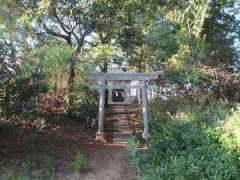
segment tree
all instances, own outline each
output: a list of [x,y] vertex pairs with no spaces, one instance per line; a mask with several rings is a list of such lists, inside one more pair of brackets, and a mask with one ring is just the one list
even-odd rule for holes
[[151,31],[152,25],[154,23],[155,13],[156,8],[158,5],[158,3],[151,1],[124,1],[118,6],[120,7],[119,12],[116,18],[118,23],[117,41],[120,45],[123,50],[126,54],[126,57],[129,64],[137,66],[139,72],[144,71],[145,69],[145,64],[151,61],[151,55],[149,54],[150,50],[146,43],[146,38],[147,34]]
[[38,48],[34,48],[30,49],[24,53],[23,58],[27,60],[23,62],[21,66],[21,72],[27,76],[31,75],[35,72],[40,72],[46,74],[48,84],[52,90],[54,90],[57,92],[63,92],[65,93],[68,87],[67,85],[68,75],[68,70],[71,63],[73,57],[72,55],[74,51],[73,49],[65,44],[58,41],[54,43],[52,42]]
[[211,5],[211,9],[209,17],[206,20],[204,24],[204,30],[202,34],[206,36],[206,55],[208,59],[205,59],[205,63],[214,65],[225,64],[234,64],[235,54],[234,40],[237,38],[240,31],[239,26],[239,20],[236,19],[236,15],[239,7],[232,1],[212,1]]
[[[90,1],[82,0],[73,1],[65,0],[39,0],[29,0],[27,1],[21,1],[21,5],[25,8],[26,12],[22,19],[31,27],[35,29],[36,32],[45,34],[50,35],[56,38],[61,39],[67,43],[67,44],[75,49],[73,56],[83,55],[84,51],[84,47],[88,45],[89,43],[87,39],[93,33],[95,21],[94,20],[94,16],[91,11],[92,4]],[[73,89],[74,85],[75,78],[76,58],[72,58],[71,64],[70,65],[68,82],[69,90]],[[70,104],[73,102],[70,100]]]
[[90,58],[89,62],[100,68],[100,69],[102,72],[106,71],[105,68],[106,68],[106,64],[115,63],[122,63],[123,53],[120,48],[114,46],[109,44],[102,44],[104,45],[99,45],[95,47],[92,48],[90,52]]
[[21,26],[18,22],[18,18],[21,13],[21,9],[18,9],[15,1],[9,0],[2,0],[0,7],[0,92],[0,101],[2,101],[3,96],[3,102],[0,102],[3,107],[3,113],[8,116],[10,112],[10,98],[9,89],[13,80],[18,72],[19,68],[20,58],[21,52],[27,44],[25,36],[26,32]]
[[24,34],[20,26],[17,22],[19,18],[17,18],[20,13],[20,10],[17,10],[16,5],[13,1],[8,1],[4,0],[0,7],[0,58],[1,66],[2,70],[6,73],[11,74],[14,72],[16,72],[19,61],[19,50],[22,49],[22,45],[26,43],[26,41],[24,41]]

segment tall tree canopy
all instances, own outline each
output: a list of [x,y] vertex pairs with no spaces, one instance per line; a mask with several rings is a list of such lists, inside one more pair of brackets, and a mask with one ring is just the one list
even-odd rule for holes
[[[34,54],[40,54],[36,51],[45,51],[43,47],[52,47],[56,50],[51,53],[67,50],[69,60],[67,61],[68,75],[68,88],[70,93],[76,83],[76,71],[82,70],[85,66],[79,69],[79,64],[90,63],[94,63],[93,67],[98,67],[102,71],[106,71],[109,64],[114,62],[137,66],[138,71],[155,71],[160,69],[163,64],[175,70],[185,72],[192,67],[200,63],[204,63],[210,65],[215,65],[233,64],[236,54],[234,47],[234,42],[239,36],[239,20],[236,16],[240,4],[236,1],[230,0],[178,0],[180,1],[172,0],[163,1],[153,0],[126,0],[122,1],[114,0],[109,1],[101,0],[21,0],[14,1],[3,0],[1,5],[0,20],[0,45],[1,77],[5,73],[10,74],[17,72],[17,67],[24,63],[30,62]],[[70,51],[65,48],[58,48],[54,46],[57,44],[64,44],[72,50]],[[53,58],[47,52],[46,56]]]

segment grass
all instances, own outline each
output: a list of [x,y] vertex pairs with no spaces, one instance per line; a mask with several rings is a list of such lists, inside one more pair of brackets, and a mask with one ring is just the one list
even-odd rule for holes
[[77,152],[71,164],[73,169],[77,171],[83,171],[85,168],[87,163],[86,162],[84,159],[84,157],[81,151],[77,151]]
[[53,158],[47,156],[45,157],[39,161],[40,160],[29,159],[24,161],[21,165],[21,167],[18,167],[14,164],[11,171],[5,172],[5,176],[0,178],[2,178],[8,180],[33,180],[31,179],[37,180],[54,179],[54,162]]

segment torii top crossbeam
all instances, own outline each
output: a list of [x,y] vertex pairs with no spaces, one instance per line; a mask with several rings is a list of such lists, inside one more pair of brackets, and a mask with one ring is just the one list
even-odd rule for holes
[[108,80],[112,81],[117,80],[138,80],[142,81],[149,80],[158,79],[159,75],[163,74],[163,71],[158,71],[160,72],[141,73],[124,72],[118,73],[90,73],[88,74],[88,78],[92,80],[96,80],[100,81],[104,80],[108,81]]

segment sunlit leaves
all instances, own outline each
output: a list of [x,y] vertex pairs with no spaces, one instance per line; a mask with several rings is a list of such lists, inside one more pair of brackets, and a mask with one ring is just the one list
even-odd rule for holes
[[91,56],[91,60],[89,61],[96,65],[99,65],[100,67],[104,65],[104,63],[106,63],[108,64],[117,60],[121,59],[123,57],[123,53],[120,48],[112,46],[113,45],[106,44],[102,44],[104,45],[95,46],[97,47],[92,48],[90,52]]
[[25,56],[24,57],[25,60],[21,67],[21,72],[26,75],[30,74],[36,71],[45,72],[48,76],[48,81],[52,88],[53,87],[57,85],[58,87],[62,87],[64,82],[64,86],[68,85],[66,84],[67,80],[69,68],[69,63],[70,65],[71,61],[75,61],[76,57],[74,55],[74,51],[71,47],[61,44],[49,44],[51,45],[46,45],[38,49],[32,49],[31,51],[27,52]]
[[160,60],[161,61],[166,60],[172,56],[173,55],[177,53],[178,47],[179,46],[178,43],[177,34],[174,32],[175,28],[174,26],[167,23],[156,23],[156,24],[152,29],[152,30],[147,37],[147,42],[151,48],[152,47],[155,51],[156,59]]

